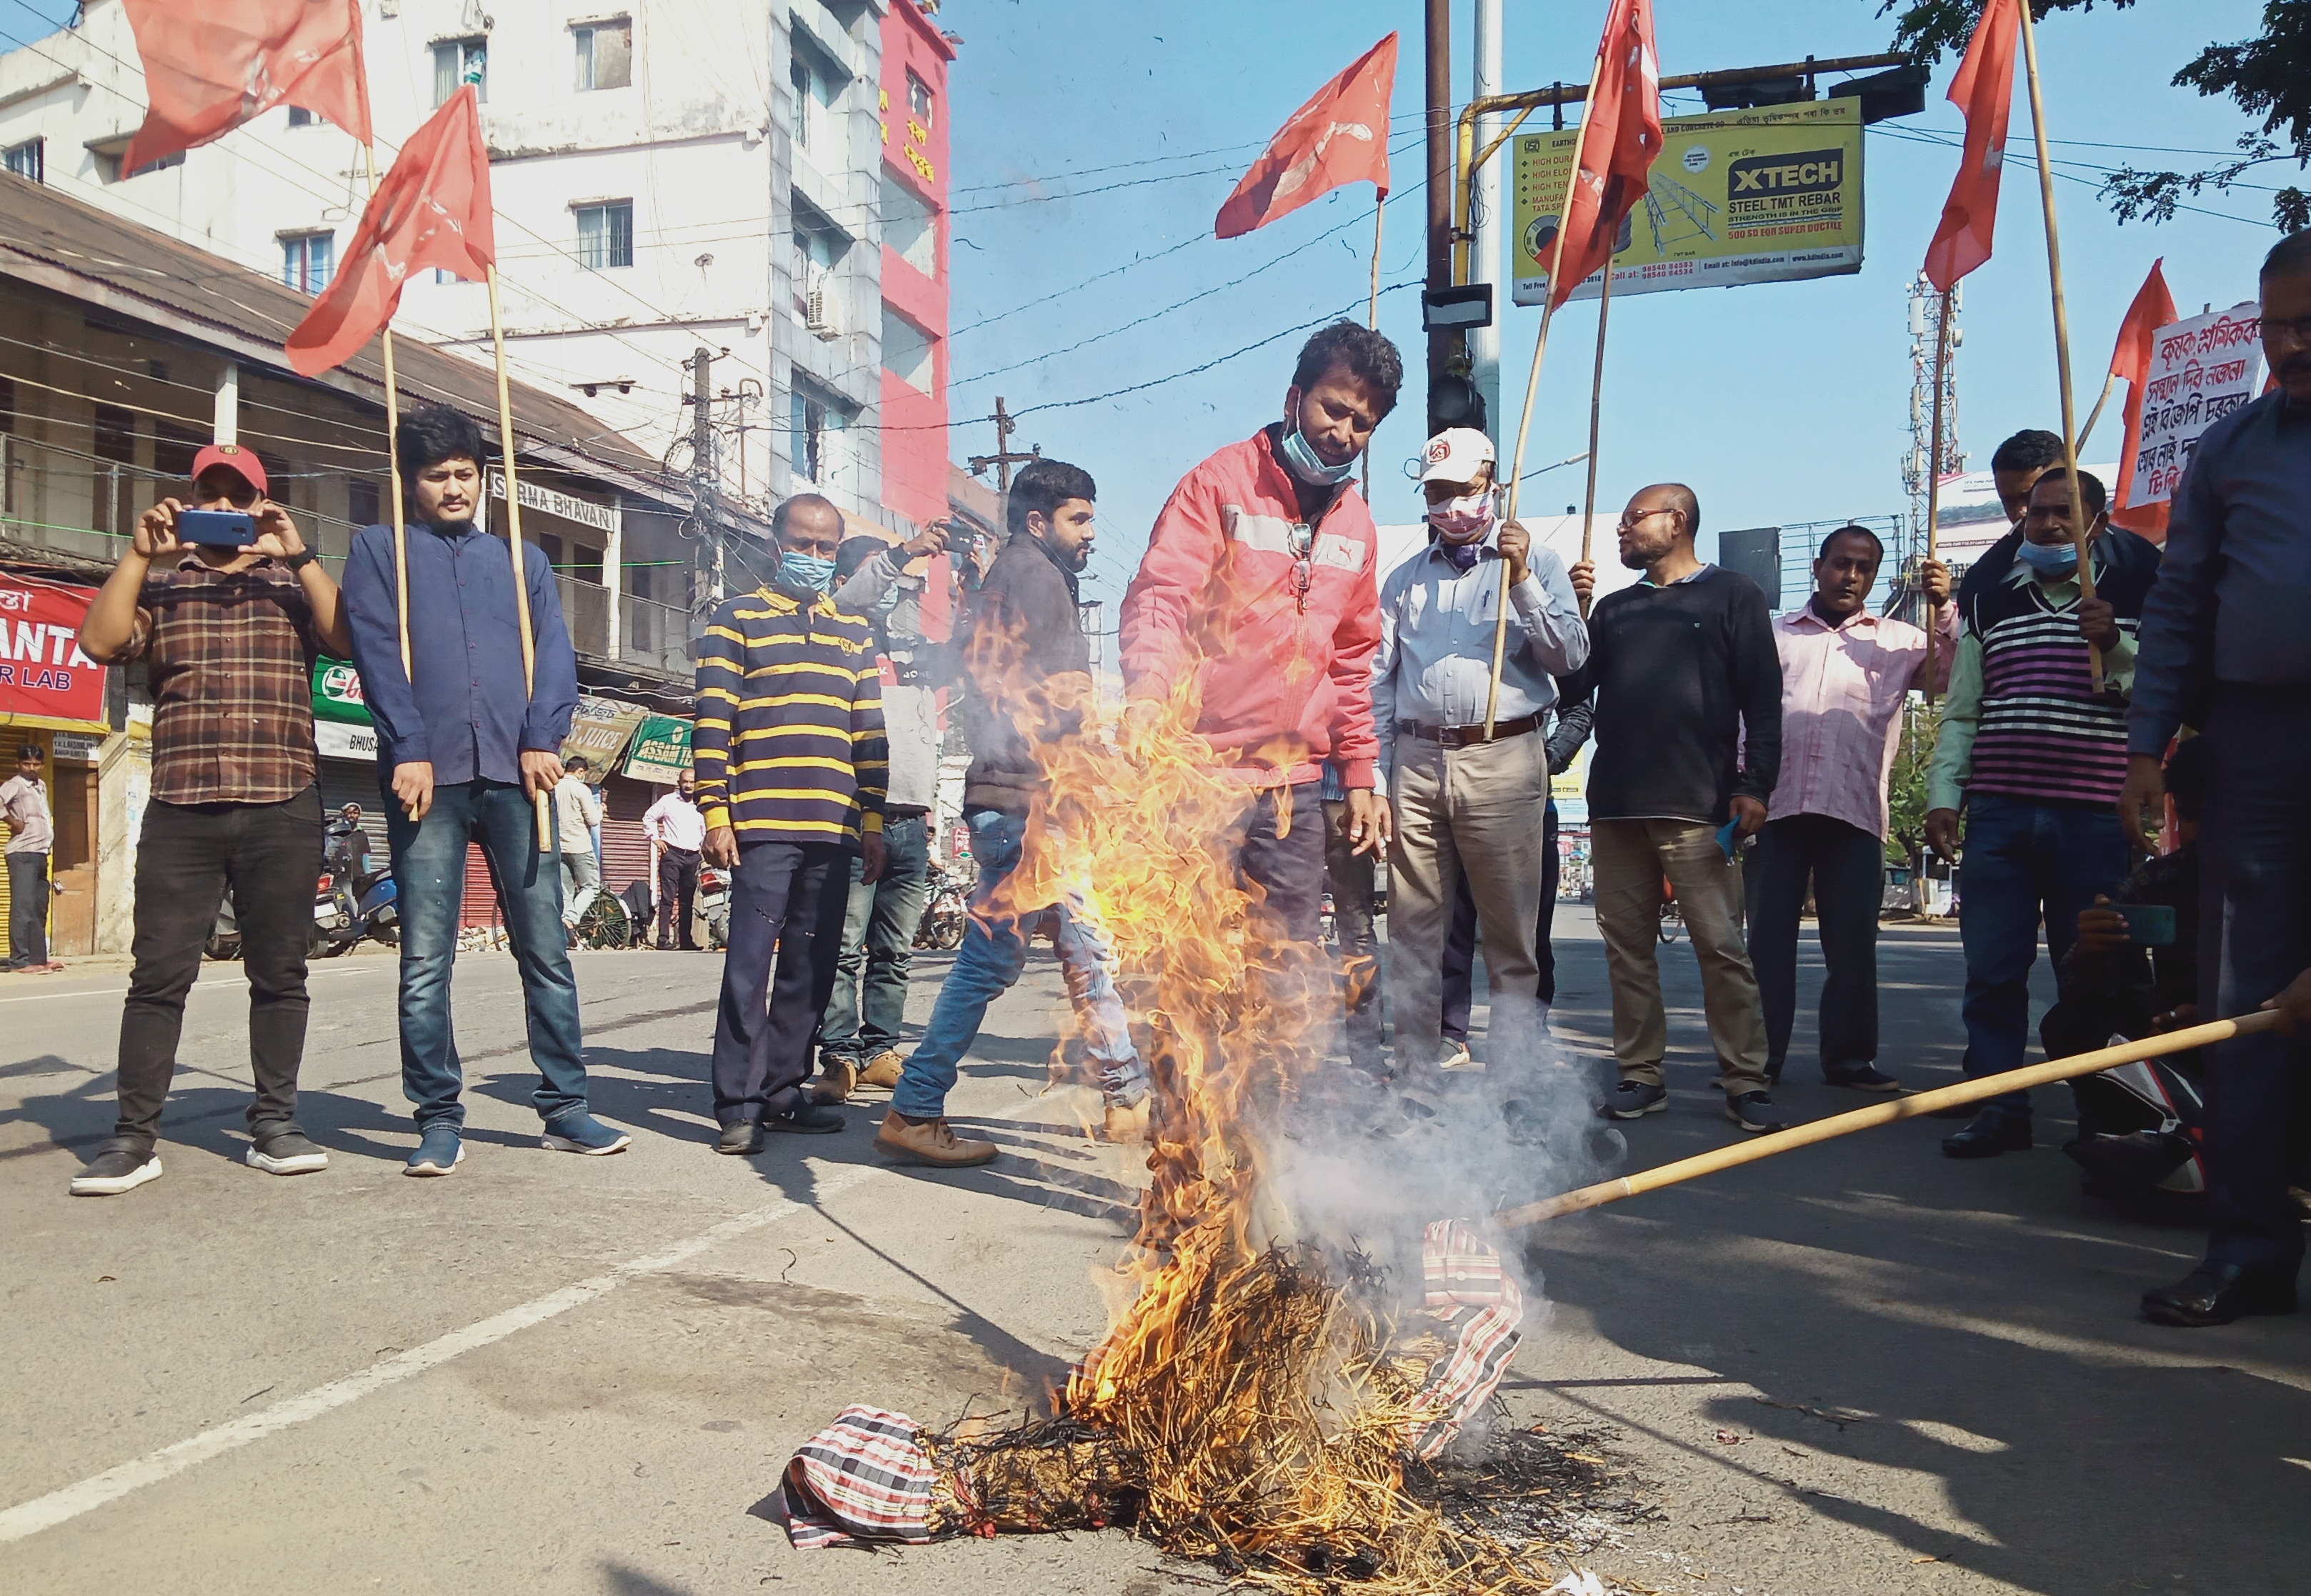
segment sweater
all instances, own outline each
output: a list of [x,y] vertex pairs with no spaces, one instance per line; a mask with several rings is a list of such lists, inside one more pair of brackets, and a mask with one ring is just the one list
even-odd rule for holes
[[1015,533],[990,565],[972,604],[971,632],[964,651],[972,689],[964,723],[973,757],[965,780],[964,807],[1025,815],[1043,781],[1034,746],[1076,732],[1081,724],[1080,709],[1055,709],[1045,692],[1054,676],[1078,676],[1087,690],[1091,660],[1077,607],[1078,580],[1039,537]]
[[731,826],[741,847],[764,842],[855,847],[861,833],[880,833],[889,767],[872,630],[863,617],[841,612],[824,594],[798,595],[768,586],[717,606],[699,642],[693,748],[696,803],[709,828]]
[[1722,826],[1736,795],[1766,801],[1779,778],[1782,711],[1781,670],[1767,601],[1755,581],[1710,565],[1687,580],[1660,588],[1644,581],[1599,600],[1591,618],[1592,653],[1587,669],[1595,687],[1596,751],[1589,781],[1588,807],[1592,820],[1664,818]]

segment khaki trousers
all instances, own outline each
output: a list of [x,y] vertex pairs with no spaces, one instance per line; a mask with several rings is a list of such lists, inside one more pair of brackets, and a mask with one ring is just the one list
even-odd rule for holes
[[1700,966],[1708,1029],[1728,1093],[1767,1090],[1767,1046],[1758,989],[1743,938],[1740,867],[1728,863],[1709,824],[1672,819],[1594,820],[1592,842],[1596,920],[1606,947],[1613,1009],[1615,1057],[1623,1078],[1651,1086],[1664,1084],[1661,1065],[1668,1040],[1657,955],[1663,876],[1673,890]]
[[1398,828],[1391,858],[1390,957],[1400,1063],[1415,1070],[1434,1063],[1442,1052],[1443,954],[1457,885],[1465,874],[1477,911],[1492,1000],[1488,1058],[1496,1068],[1534,1064],[1540,1016],[1536,938],[1543,876],[1544,814],[1548,788],[1545,740],[1536,730],[1487,744],[1455,749],[1403,734],[1395,740],[1391,797]]

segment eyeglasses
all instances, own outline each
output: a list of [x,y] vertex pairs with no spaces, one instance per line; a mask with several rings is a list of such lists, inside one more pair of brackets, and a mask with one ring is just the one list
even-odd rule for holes
[[1625,513],[1618,523],[1617,531],[1626,532],[1632,530],[1644,520],[1655,515],[1669,514],[1683,514],[1681,510],[1673,507],[1663,507],[1639,512]]

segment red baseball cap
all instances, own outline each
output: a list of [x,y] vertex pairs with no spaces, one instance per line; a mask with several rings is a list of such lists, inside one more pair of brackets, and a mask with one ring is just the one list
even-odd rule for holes
[[261,496],[269,494],[269,485],[264,467],[255,452],[232,444],[207,446],[199,450],[194,458],[190,475],[195,483],[211,467],[222,466],[235,472]]

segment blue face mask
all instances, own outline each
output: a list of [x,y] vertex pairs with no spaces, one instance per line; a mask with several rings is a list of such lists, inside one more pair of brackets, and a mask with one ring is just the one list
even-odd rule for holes
[[823,593],[828,589],[835,571],[835,561],[831,558],[788,551],[782,554],[779,575],[781,583],[794,589]]
[[1336,486],[1348,480],[1356,469],[1355,458],[1339,466],[1329,465],[1320,457],[1297,427],[1284,435],[1278,452],[1285,465],[1294,476],[1307,485],[1321,487]]
[[2073,574],[2077,569],[2078,554],[2075,544],[2043,545],[2025,540],[2019,547],[2018,554],[2035,571],[2043,576],[2060,577]]

